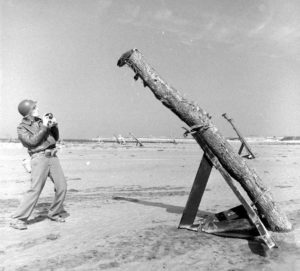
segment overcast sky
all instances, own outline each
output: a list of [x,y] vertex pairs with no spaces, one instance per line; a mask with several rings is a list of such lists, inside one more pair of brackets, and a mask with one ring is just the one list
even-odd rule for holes
[[16,127],[21,119],[17,109],[18,103],[25,98],[37,100],[41,113],[52,112],[57,116],[62,138],[87,138],[117,134],[127,135],[132,132],[138,136],[182,136],[181,121],[158,101],[149,90],[133,80],[133,72],[128,68],[118,68],[116,64],[119,57],[126,51],[137,47],[163,78],[191,99],[197,101],[199,105],[213,116],[213,121],[225,136],[235,135],[230,126],[220,115],[225,112],[235,119],[236,124],[244,135],[300,135],[300,1],[257,1],[219,0],[195,1],[155,0],[150,1],[134,0],[0,0],[1,5],[0,24],[0,80],[1,84],[0,107],[0,137],[16,137]]

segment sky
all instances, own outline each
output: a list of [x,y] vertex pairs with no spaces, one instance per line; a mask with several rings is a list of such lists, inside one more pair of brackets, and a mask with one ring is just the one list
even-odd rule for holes
[[225,112],[234,119],[236,125],[244,136],[273,136],[300,135],[300,1],[265,0],[260,1],[236,0],[185,0],[151,0],[0,0],[0,138],[17,137],[16,128],[22,119],[16,108],[22,99],[36,100],[42,113],[52,112],[58,120],[61,138],[77,138],[110,137],[117,133],[126,136],[131,132],[138,136],[153,136],[182,137],[184,124],[155,98],[149,89],[134,81],[132,70],[126,67],[120,68],[116,65],[120,56],[129,49],[138,48],[147,60],[166,81],[180,91],[188,98],[195,101],[213,117],[212,121],[225,136],[235,136],[230,124],[220,115]]

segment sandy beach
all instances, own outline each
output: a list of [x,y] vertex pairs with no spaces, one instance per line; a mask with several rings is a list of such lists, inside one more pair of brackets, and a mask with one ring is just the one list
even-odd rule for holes
[[[287,214],[294,226],[294,231],[284,234],[273,234],[280,248],[267,251],[261,244],[251,240],[228,238],[197,232],[177,229],[193,181],[203,153],[197,144],[145,144],[145,148],[138,148],[133,144],[126,146],[114,144],[68,144],[61,146],[58,154],[68,182],[68,192],[65,204],[66,214],[66,223],[56,223],[46,219],[47,209],[51,203],[53,195],[53,184],[48,180],[34,212],[29,222],[28,230],[18,231],[9,227],[10,216],[17,206],[23,194],[30,185],[30,175],[26,173],[22,165],[22,160],[28,156],[24,148],[18,143],[0,143],[0,270],[173,270],[300,270],[300,148],[300,144],[266,144],[253,142],[251,146],[257,158],[246,162],[255,169],[266,185],[270,187],[275,200]],[[217,171],[213,170],[199,210],[198,216],[225,210],[239,204],[237,199]],[[233,146],[238,149],[239,145],[236,141]]]

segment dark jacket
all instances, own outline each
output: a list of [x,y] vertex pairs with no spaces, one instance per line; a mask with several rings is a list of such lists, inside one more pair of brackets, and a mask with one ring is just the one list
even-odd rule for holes
[[56,142],[59,138],[59,131],[57,126],[50,128],[44,126],[40,118],[32,118],[34,117],[29,118],[24,118],[17,128],[18,137],[21,142],[23,146],[27,148],[30,155],[42,151],[46,149],[55,147]]

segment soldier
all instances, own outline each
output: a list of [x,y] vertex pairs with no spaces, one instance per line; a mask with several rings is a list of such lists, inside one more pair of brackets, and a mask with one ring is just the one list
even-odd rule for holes
[[49,219],[57,222],[65,222],[64,218],[60,215],[64,212],[63,205],[67,189],[66,179],[65,178],[58,158],[56,155],[56,143],[59,138],[59,133],[56,120],[52,115],[47,114],[40,118],[38,108],[35,101],[29,100],[23,100],[18,107],[18,111],[23,117],[22,121],[17,129],[19,139],[25,148],[26,147],[31,158],[31,187],[26,193],[20,205],[12,217],[13,219],[10,224],[11,227],[22,230],[27,228],[27,220],[30,216],[36,204],[44,186],[48,175],[52,180],[55,187],[55,194],[53,202],[49,209],[48,216]]

